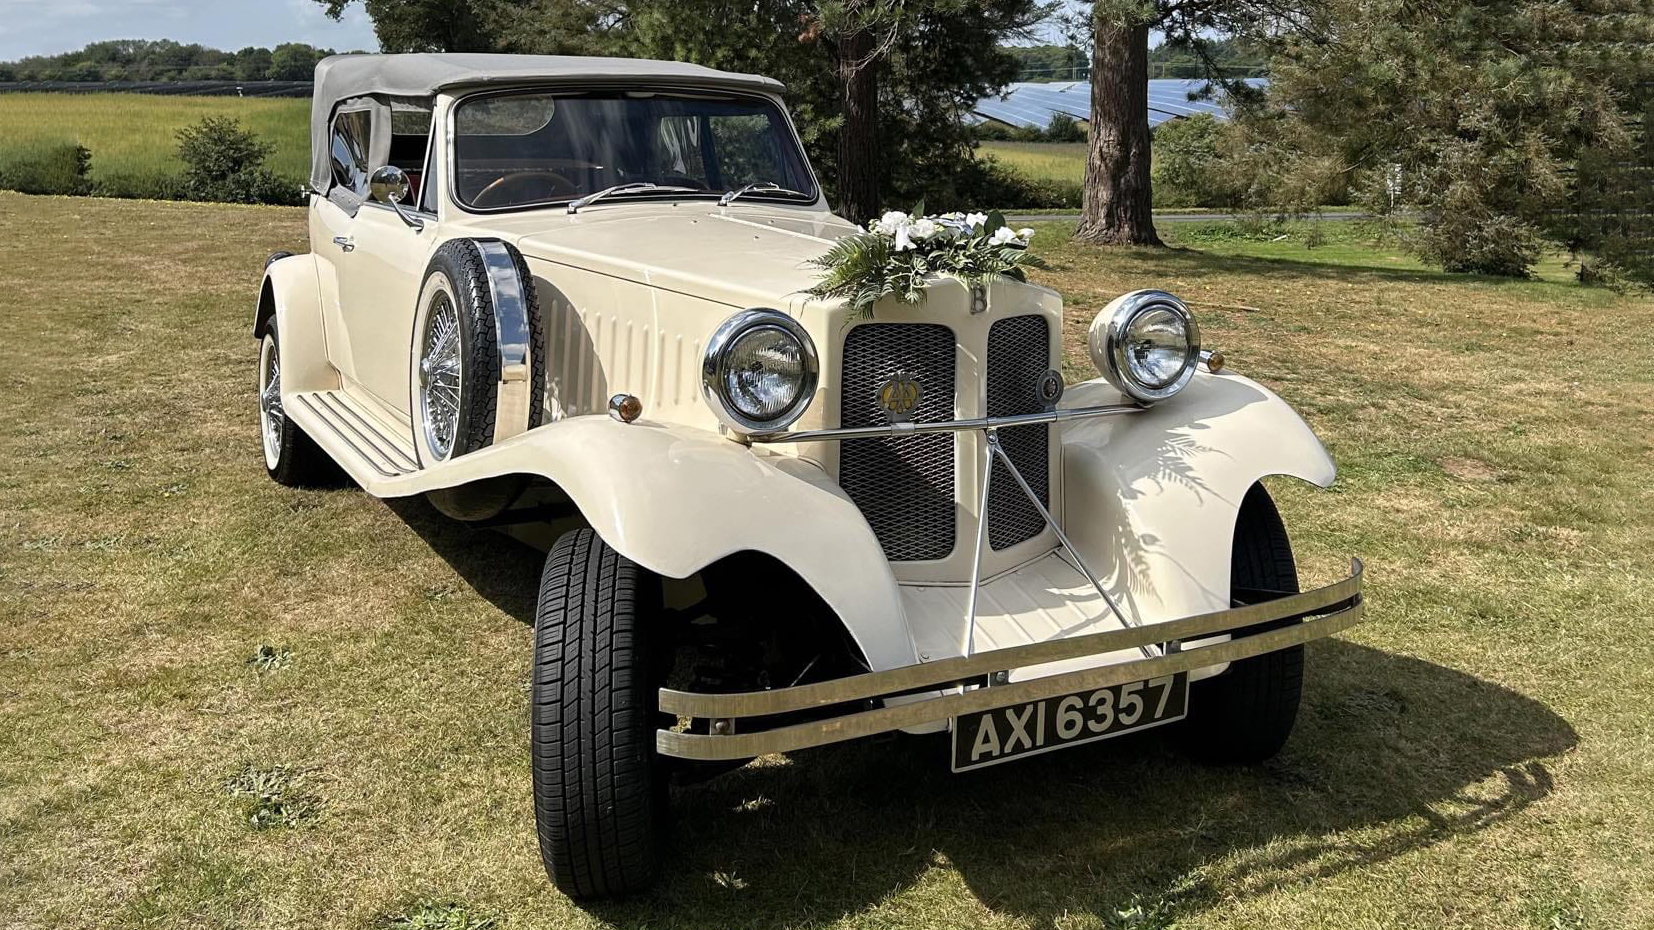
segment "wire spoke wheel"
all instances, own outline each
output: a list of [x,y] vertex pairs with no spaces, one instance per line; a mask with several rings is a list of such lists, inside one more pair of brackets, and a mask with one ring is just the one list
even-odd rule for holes
[[285,424],[285,415],[281,398],[281,375],[279,351],[274,338],[266,337],[261,348],[261,358],[259,370],[259,412],[263,446],[267,466],[272,467],[281,460],[283,428]]
[[461,415],[463,366],[459,311],[447,291],[437,291],[426,318],[418,367],[421,418],[427,444],[439,460],[447,460],[453,453]]

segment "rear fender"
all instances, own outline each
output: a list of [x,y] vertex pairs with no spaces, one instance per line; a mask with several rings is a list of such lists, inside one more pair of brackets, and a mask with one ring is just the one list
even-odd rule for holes
[[[1156,622],[1229,608],[1232,542],[1240,506],[1249,488],[1264,477],[1287,474],[1323,488],[1332,484],[1336,467],[1318,439],[1293,409],[1261,384],[1235,374],[1199,374],[1178,397],[1133,415],[1071,422],[1062,439],[1064,524],[1072,542],[1126,612],[1140,622]],[[1115,403],[1121,398],[1113,388],[1098,380],[1073,387],[1064,398],[1063,406]]]
[[[537,475],[551,480],[570,498],[598,535],[620,554],[662,577],[685,578],[732,554],[751,550],[774,557],[801,576],[840,618],[874,670],[910,665],[918,660],[907,630],[896,581],[880,546],[858,509],[817,465],[796,457],[744,446],[705,431],[639,421],[628,425],[605,416],[582,416],[551,423],[439,466],[395,479],[374,481],[369,489],[379,496],[405,496],[509,474]],[[759,605],[786,623],[788,604]]]
[[322,319],[322,305],[316,257],[312,254],[282,256],[270,262],[264,272],[254,324],[254,337],[261,339],[273,319],[280,335],[283,394],[305,391],[337,390],[340,384],[337,372],[328,361]]

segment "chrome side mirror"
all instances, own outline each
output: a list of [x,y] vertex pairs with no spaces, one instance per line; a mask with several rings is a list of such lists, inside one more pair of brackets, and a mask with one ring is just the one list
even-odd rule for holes
[[373,199],[384,204],[396,205],[407,199],[410,189],[410,182],[403,170],[393,165],[385,165],[374,171],[370,179],[370,193]]
[[423,221],[406,210],[402,203],[408,198],[411,188],[410,180],[402,169],[394,165],[385,165],[375,170],[371,176],[369,186],[370,196],[376,201],[391,206],[408,226],[417,230],[423,228]]

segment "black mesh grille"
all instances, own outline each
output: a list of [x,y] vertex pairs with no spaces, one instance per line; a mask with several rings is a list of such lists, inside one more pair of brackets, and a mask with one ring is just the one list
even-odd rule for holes
[[[1043,409],[1037,390],[1040,377],[1050,368],[1049,332],[1045,316],[1031,315],[999,320],[990,329],[987,353],[986,412],[989,417],[1037,412]],[[1045,526],[1044,519],[1018,486],[1008,469],[996,459],[988,505],[990,546],[995,550],[1004,549],[1037,536]],[[999,430],[1002,447],[1045,507],[1049,507],[1049,426],[1031,425]]]
[[[891,561],[940,560],[951,553],[955,543],[954,436],[950,432],[893,439],[850,440],[842,443],[839,482],[869,522]],[[899,372],[916,378],[923,387],[915,422],[941,422],[954,418],[956,340],[950,328],[937,324],[870,324],[853,327],[846,339],[843,358],[841,426],[850,427],[881,425],[888,421],[878,403],[879,388]]]

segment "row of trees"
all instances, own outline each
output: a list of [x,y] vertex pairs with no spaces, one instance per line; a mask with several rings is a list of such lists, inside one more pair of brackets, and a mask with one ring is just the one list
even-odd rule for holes
[[234,53],[166,40],[117,40],[92,43],[80,50],[47,56],[34,56],[0,64],[0,81],[93,82],[126,81],[152,82],[229,80],[251,82],[275,80],[304,82],[312,78],[316,62],[335,52],[300,43],[285,43],[272,48],[248,47]]
[[1319,0],[1308,27],[1276,39],[1269,94],[1247,98],[1228,145],[1233,160],[1252,164],[1256,196],[1286,205],[1321,202],[1327,191],[1347,186],[1376,210],[1410,208],[1421,215],[1415,250],[1447,270],[1522,276],[1545,250],[1560,244],[1580,257],[1583,276],[1622,273],[1654,281],[1654,44],[1654,10],[1641,0]]

